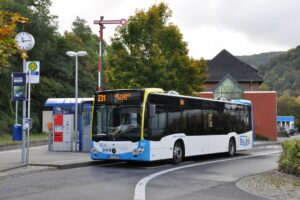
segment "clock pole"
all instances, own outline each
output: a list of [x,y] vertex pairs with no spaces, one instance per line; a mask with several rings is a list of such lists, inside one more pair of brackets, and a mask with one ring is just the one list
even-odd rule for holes
[[[24,120],[26,117],[26,107],[27,89],[27,85],[25,88],[25,100],[23,100],[23,104],[22,119],[22,163],[26,165],[28,165],[28,156],[27,158],[28,153],[29,152],[27,152],[29,148],[27,147],[26,149],[26,147],[28,143],[28,138],[26,136],[26,130],[24,126]],[[21,57],[23,61],[23,72],[26,73],[26,61],[27,55],[26,51],[24,51],[21,53]]]
[[[31,50],[34,46],[35,42],[34,37],[30,34],[26,32],[21,32],[16,35],[15,39],[18,46],[19,50],[21,50],[21,57],[23,61],[23,71],[26,75],[26,79],[28,80],[28,92],[27,89],[27,83],[25,83],[25,98],[23,101],[22,126],[22,163],[28,166],[29,162],[29,141],[30,125],[31,127],[30,120],[30,74],[28,78],[26,67],[27,52]],[[28,101],[28,114],[26,118],[26,103]],[[27,131],[27,137],[26,134],[26,129]],[[28,100],[27,98],[27,93],[28,95]]]

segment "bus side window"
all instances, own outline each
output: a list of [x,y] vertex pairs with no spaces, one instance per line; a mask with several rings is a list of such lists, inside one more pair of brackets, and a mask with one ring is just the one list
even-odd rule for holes
[[214,134],[212,133],[211,132],[211,131],[213,127],[212,112],[212,110],[202,110],[203,118],[203,134]]
[[182,132],[183,126],[182,128],[182,124],[185,124],[185,120],[181,118],[181,108],[179,107],[174,106],[170,106],[169,108],[168,106],[168,127],[167,129],[169,134],[179,133]]
[[152,119],[151,117],[151,139],[154,140],[160,140],[164,135],[166,131],[165,132],[167,121],[167,116],[166,107],[160,106],[156,106],[156,110],[155,115]]

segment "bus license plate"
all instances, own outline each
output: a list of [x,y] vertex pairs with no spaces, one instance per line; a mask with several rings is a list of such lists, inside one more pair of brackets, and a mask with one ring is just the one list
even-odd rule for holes
[[116,155],[113,155],[109,156],[109,159],[115,160],[119,160],[120,158],[120,157]]

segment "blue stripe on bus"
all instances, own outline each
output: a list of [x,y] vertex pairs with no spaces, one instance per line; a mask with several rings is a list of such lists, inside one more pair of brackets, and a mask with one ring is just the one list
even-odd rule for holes
[[132,152],[129,152],[120,154],[116,154],[99,152],[91,153],[91,159],[96,160],[108,160],[112,159],[125,160],[144,161],[150,161],[150,141],[146,140],[143,140],[138,142],[138,148],[144,148],[144,152],[142,154],[138,155],[133,155]]

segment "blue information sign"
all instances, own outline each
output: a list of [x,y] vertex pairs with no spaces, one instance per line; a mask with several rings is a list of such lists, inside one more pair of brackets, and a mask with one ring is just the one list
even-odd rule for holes
[[27,74],[23,73],[14,72],[12,75],[12,96],[13,101],[21,101],[25,100],[25,93],[26,79],[26,75]]

